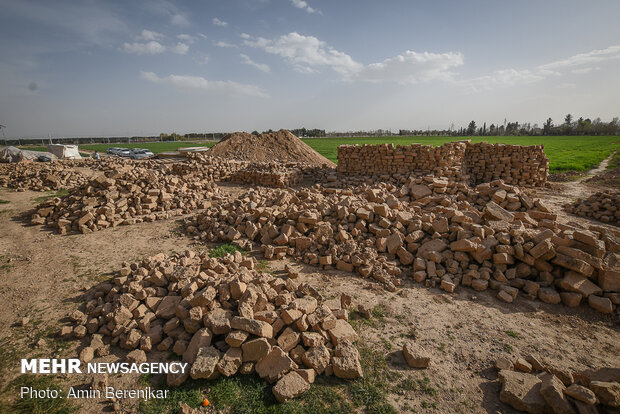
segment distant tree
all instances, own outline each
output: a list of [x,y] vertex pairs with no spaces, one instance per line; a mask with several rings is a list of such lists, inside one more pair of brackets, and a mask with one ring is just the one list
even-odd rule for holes
[[482,131],[481,135],[485,136],[487,131],[486,122],[484,122],[483,125]]
[[570,113],[565,116],[564,121],[565,125],[571,125],[573,118],[573,117]]
[[257,136],[259,135],[259,132],[255,130],[250,134]]
[[546,122],[543,125],[543,134],[546,135],[550,135],[553,127],[553,122],[551,118],[548,118]]
[[476,124],[474,120],[472,120],[469,124],[467,130],[467,135],[474,135],[476,132]]

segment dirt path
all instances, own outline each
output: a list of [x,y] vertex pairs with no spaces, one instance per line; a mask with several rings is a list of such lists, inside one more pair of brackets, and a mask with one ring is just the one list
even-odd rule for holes
[[580,183],[590,178],[605,172],[609,164],[609,163],[614,156],[616,152],[612,152],[609,157],[605,159],[595,168],[588,170],[584,176],[576,180],[576,182]]
[[[549,204],[554,207],[554,212],[566,221],[572,221],[576,220],[575,216],[570,215],[565,212],[563,208],[565,204],[574,202],[578,199],[584,199],[601,190],[601,187],[596,185],[596,183],[587,183],[586,180],[605,172],[606,169],[614,155],[613,153],[601,162],[597,167],[587,171],[585,175],[574,181],[566,182],[548,182],[546,187],[533,190],[537,196],[541,198]],[[586,220],[591,223],[600,225],[600,222],[593,220]]]

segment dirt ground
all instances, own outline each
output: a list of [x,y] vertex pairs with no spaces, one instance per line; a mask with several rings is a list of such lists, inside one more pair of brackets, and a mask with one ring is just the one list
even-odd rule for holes
[[[512,413],[512,409],[499,401],[499,384],[493,363],[501,354],[508,354],[513,358],[531,353],[539,356],[547,363],[557,368],[575,370],[605,367],[620,367],[620,328],[617,317],[600,314],[584,305],[574,309],[518,297],[512,305],[500,302],[493,291],[478,292],[460,287],[454,295],[435,289],[429,289],[409,279],[398,293],[389,293],[378,285],[354,275],[336,271],[323,271],[304,265],[301,278],[315,285],[326,298],[336,298],[341,292],[354,293],[354,303],[378,305],[382,313],[372,323],[361,325],[362,341],[373,348],[386,353],[391,369],[421,379],[425,375],[436,392],[422,395],[407,391],[390,393],[389,400],[398,411],[438,412]],[[78,307],[84,290],[110,277],[126,261],[135,261],[161,252],[169,254],[190,249],[198,250],[210,247],[195,244],[182,233],[179,219],[112,228],[88,234],[57,235],[39,226],[25,226],[19,217],[34,207],[41,193],[0,189],[0,199],[9,201],[0,205],[0,358],[1,389],[19,375],[19,356],[50,355],[76,357],[80,341],[59,341],[56,335],[69,313]],[[553,183],[547,188],[538,190],[537,195],[556,207],[563,220],[585,223],[585,219],[569,216],[561,212],[561,205],[595,191],[596,187],[581,183]],[[433,354],[431,367],[424,371],[413,371],[407,368],[400,350],[404,342],[413,337]],[[82,400],[81,412],[100,412],[111,407],[108,402]],[[111,384],[118,387],[136,384],[137,376],[110,377]],[[89,376],[73,376],[64,377],[66,385],[81,385],[90,381]],[[277,273],[288,261],[270,261],[270,268]],[[222,185],[223,190],[238,194],[244,190],[240,186]],[[129,401],[123,401],[123,412],[129,412],[136,407]],[[15,391],[1,394],[3,400],[15,398]],[[31,318],[24,327],[18,325],[24,316]]]

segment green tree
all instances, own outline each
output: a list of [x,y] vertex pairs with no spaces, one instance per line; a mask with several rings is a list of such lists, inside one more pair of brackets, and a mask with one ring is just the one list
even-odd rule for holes
[[474,120],[472,120],[469,124],[467,130],[467,135],[474,135],[476,131],[476,124]]

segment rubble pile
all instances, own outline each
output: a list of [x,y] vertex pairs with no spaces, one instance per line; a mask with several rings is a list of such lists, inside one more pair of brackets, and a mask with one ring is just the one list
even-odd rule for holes
[[31,190],[38,191],[43,191],[58,190],[64,188],[74,188],[83,185],[87,182],[86,174],[75,168],[79,166],[72,162],[59,162],[47,163],[21,162],[23,163],[0,164],[0,186],[15,189],[19,191]]
[[338,173],[344,176],[361,175],[380,177],[393,175],[416,176],[432,174],[437,177],[445,177],[456,180],[463,180],[475,185],[500,179],[508,184],[528,187],[543,186],[546,182],[548,171],[548,161],[541,146],[530,146],[461,142],[453,142],[435,147],[428,145],[414,144],[407,146],[389,144],[371,145],[342,145],[338,147]]
[[363,376],[359,353],[353,343],[359,337],[347,321],[351,296],[343,295],[340,300],[327,301],[309,284],[296,282],[294,272],[287,279],[256,271],[254,258],[243,256],[240,252],[220,258],[211,258],[205,253],[186,252],[181,255],[167,256],[159,254],[131,264],[126,263],[115,278],[92,289],[82,310],[76,310],[69,316],[75,325],[62,328],[61,335],[82,338],[89,334],[90,344],[81,350],[80,359],[86,363],[96,356],[109,355],[111,346],[117,346],[130,351],[126,358],[131,362],[147,362],[147,352],[155,358],[166,358],[170,350],[189,365],[185,373],[167,374],[168,386],[178,386],[190,377],[195,379],[255,373],[273,385],[273,393],[280,402],[299,396],[309,389],[316,376],[323,374],[352,379]]
[[606,368],[576,372],[558,369],[547,365],[535,356],[529,355],[524,358],[513,360],[501,356],[495,363],[501,385],[500,400],[519,411],[531,413],[545,413],[568,414],[608,412],[615,412],[620,406],[620,368]]
[[172,167],[158,163],[151,166],[156,168],[126,166],[95,177],[81,187],[70,190],[69,195],[62,198],[54,197],[38,205],[30,220],[33,225],[44,225],[57,229],[60,234],[76,231],[86,233],[120,225],[127,225],[145,221],[154,221],[188,213],[197,208],[206,208],[213,197],[217,200],[219,191],[213,181],[206,179],[198,179],[194,176],[187,180],[183,176],[175,175]]
[[510,304],[519,295],[549,303],[563,303],[568,306],[577,306],[583,301],[602,313],[612,313],[620,302],[620,233],[601,228],[589,229],[558,223],[556,215],[543,203],[519,189],[498,180],[471,188],[465,184],[432,177],[419,177],[398,188],[390,183],[345,190],[317,186],[301,190],[281,190],[261,189],[249,191],[236,199],[213,205],[193,218],[187,219],[186,231],[197,238],[212,241],[231,241],[247,249],[260,248],[267,259],[291,258],[324,268],[355,272],[383,283],[389,291],[401,285],[400,276],[411,275],[418,283],[452,292],[460,285],[479,291],[496,289],[498,299]]
[[578,199],[575,203],[564,206],[566,211],[579,216],[592,218],[605,223],[611,224],[616,226],[620,226],[620,191],[607,190],[598,192],[585,199]]

